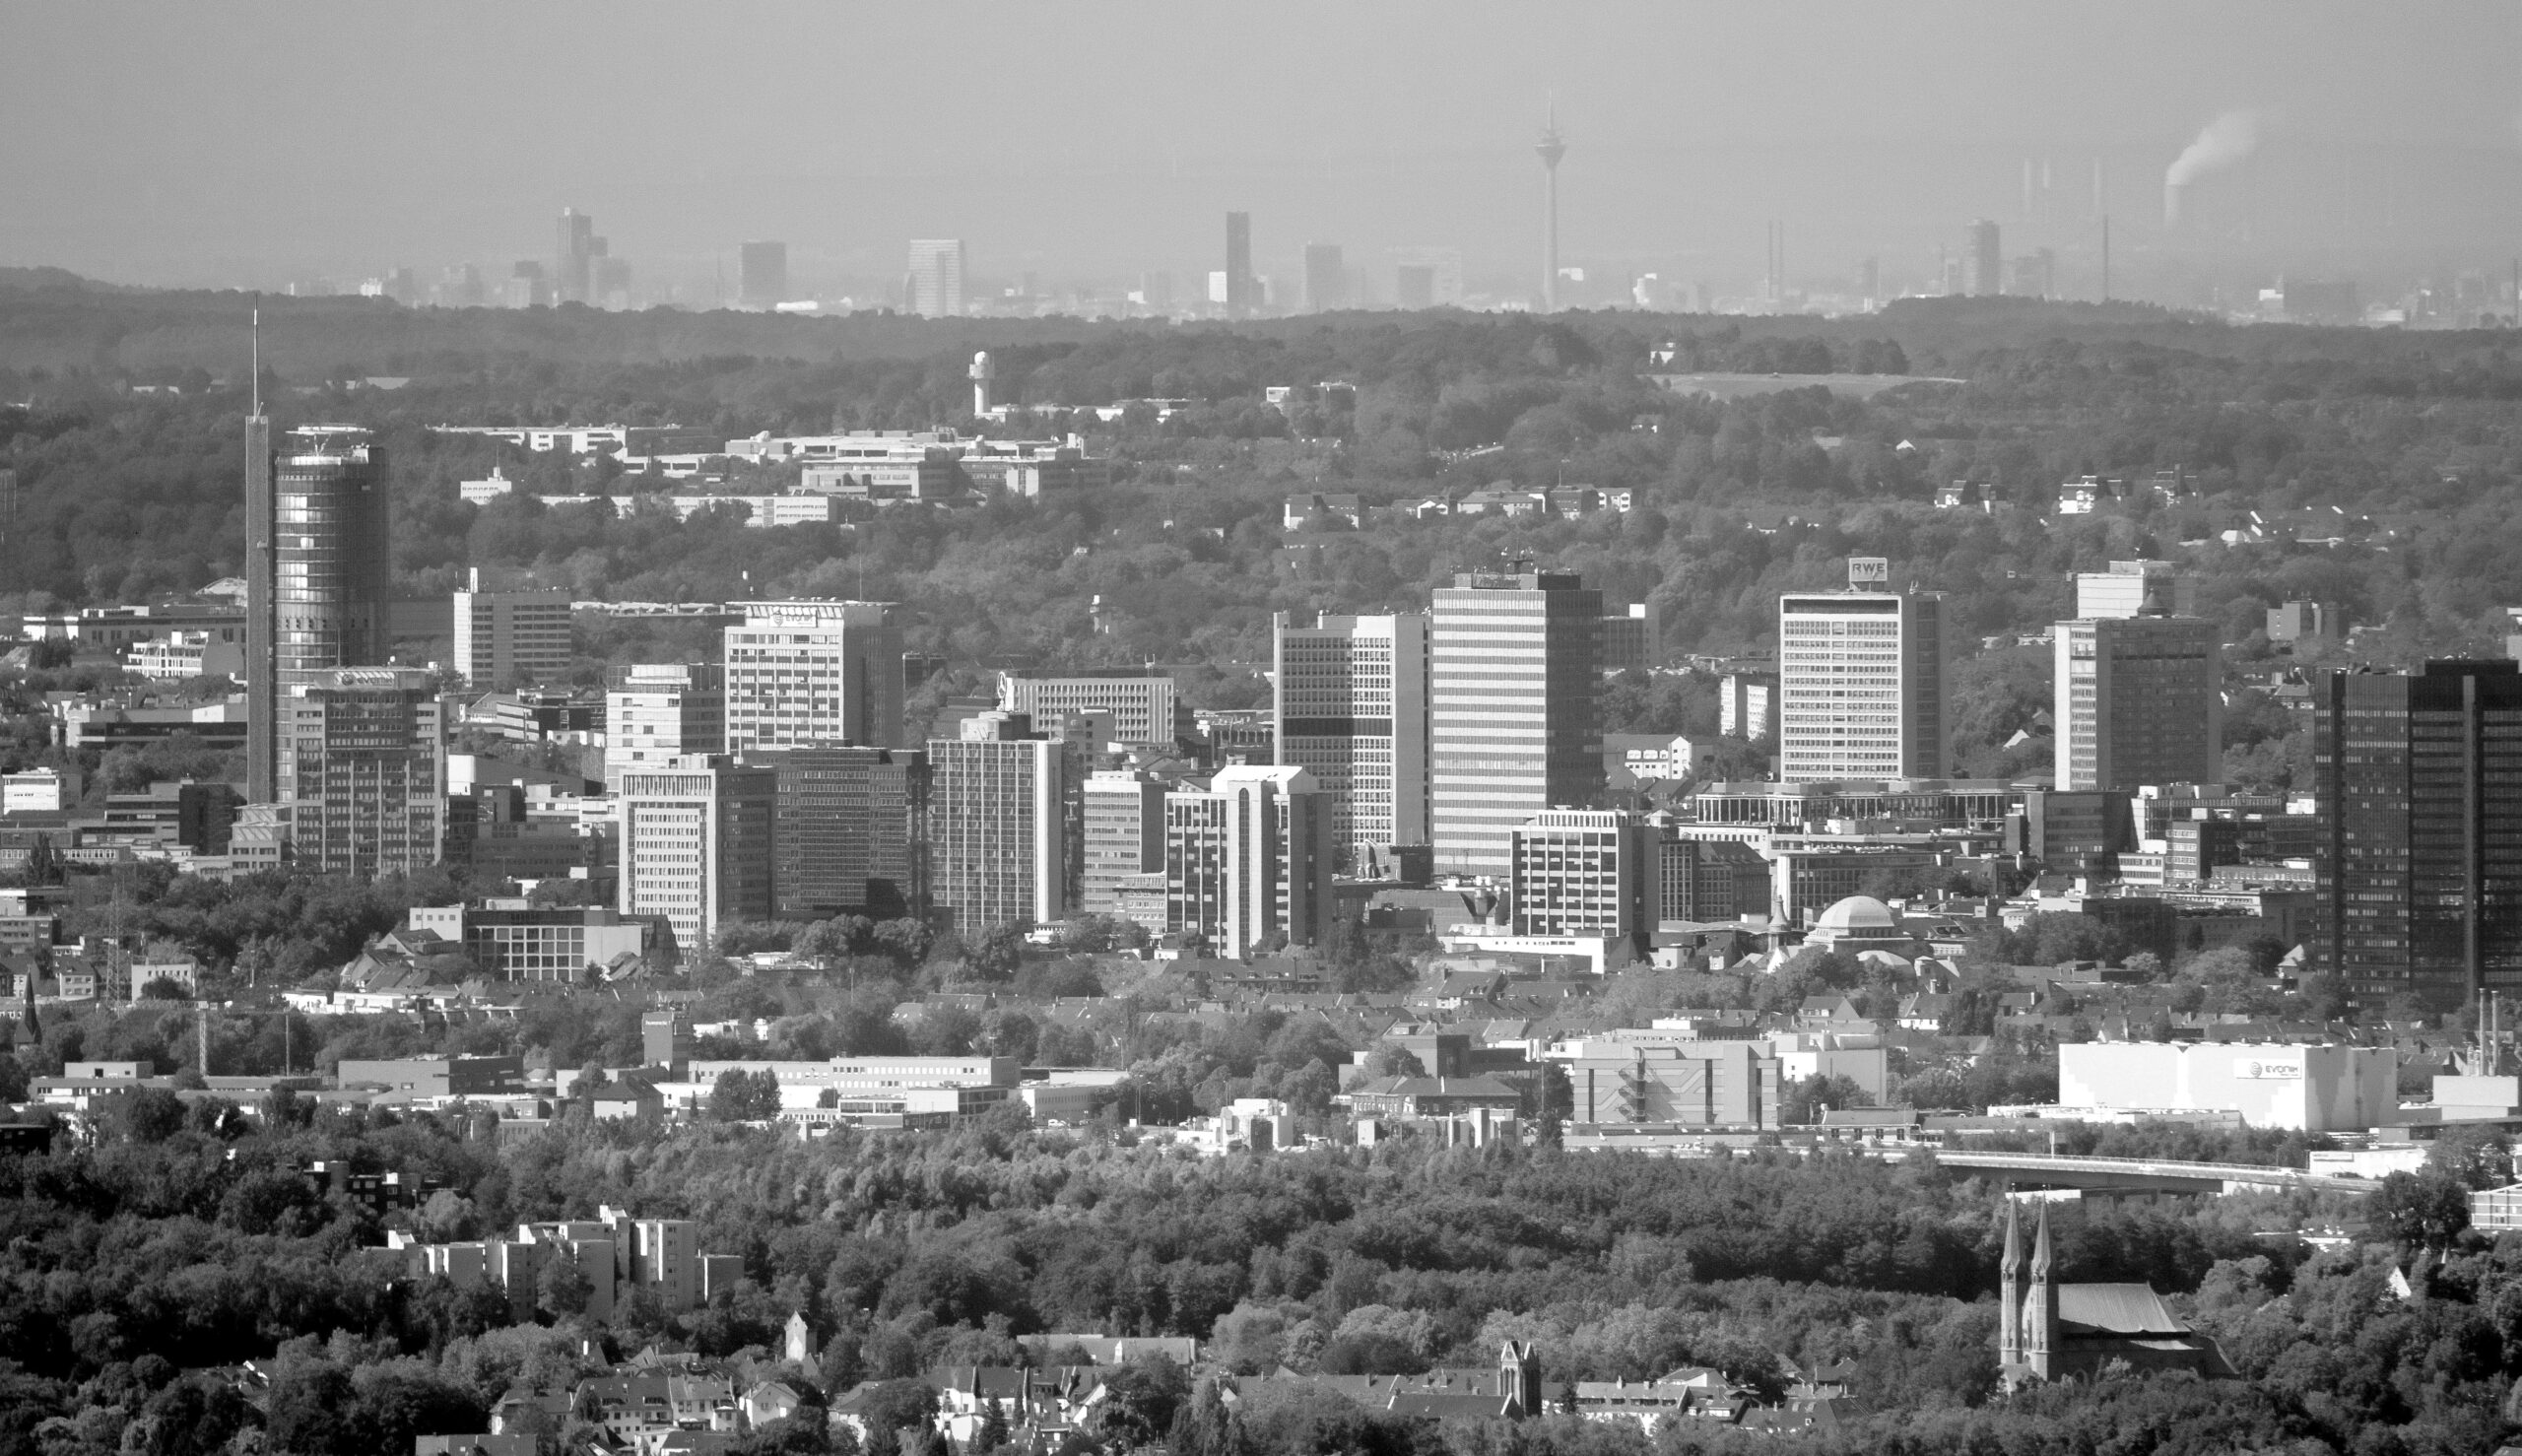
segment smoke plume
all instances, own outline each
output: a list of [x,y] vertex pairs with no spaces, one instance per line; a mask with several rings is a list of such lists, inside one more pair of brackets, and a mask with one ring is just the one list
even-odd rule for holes
[[2164,179],[2165,224],[2178,225],[2183,190],[2197,178],[2242,162],[2254,152],[2259,142],[2260,121],[2256,112],[2233,109],[2212,120],[2167,168]]

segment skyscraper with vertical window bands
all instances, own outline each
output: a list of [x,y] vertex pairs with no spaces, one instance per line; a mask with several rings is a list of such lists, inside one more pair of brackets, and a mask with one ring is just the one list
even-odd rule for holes
[[926,749],[931,769],[928,827],[931,896],[961,934],[973,938],[993,926],[1050,924],[1065,918],[1070,908],[1068,809],[1075,768],[1069,746],[1036,734],[1027,715],[994,710],[963,722],[960,739],[930,739]]
[[1379,872],[1391,847],[1429,843],[1429,619],[1423,614],[1320,615],[1307,627],[1284,611],[1274,616],[1275,751],[1277,763],[1306,768],[1330,807],[1335,852],[1349,874]]
[[429,672],[387,668],[344,668],[304,674],[278,695],[277,797],[295,806],[291,840],[298,865],[314,873],[367,881],[380,875],[417,873],[441,861],[446,822],[443,719],[434,684]]
[[1520,563],[1521,569],[1457,573],[1453,586],[1433,592],[1431,638],[1431,804],[1434,866],[1441,872],[1502,876],[1510,869],[1512,831],[1546,809],[1593,807],[1604,790],[1599,705],[1602,598],[1574,573],[1537,571]]
[[388,655],[391,577],[389,498],[385,456],[360,428],[321,425],[291,430],[275,453],[267,418],[257,416],[248,423],[247,508],[248,800],[271,803],[281,795],[276,733],[286,687],[330,669],[382,664]]
[[2329,673],[2317,684],[2313,749],[2319,835],[2315,863],[2318,927],[2310,950],[2315,961],[2361,996],[2426,988],[2459,995],[2522,988],[2522,663],[2495,661],[2428,661],[2418,674]]

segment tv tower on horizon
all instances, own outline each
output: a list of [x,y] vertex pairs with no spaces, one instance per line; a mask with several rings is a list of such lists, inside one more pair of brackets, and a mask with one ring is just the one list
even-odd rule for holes
[[1546,216],[1545,220],[1543,307],[1545,312],[1556,312],[1558,307],[1559,256],[1557,168],[1567,148],[1557,126],[1554,93],[1550,105],[1549,118],[1535,151],[1542,161],[1546,171]]

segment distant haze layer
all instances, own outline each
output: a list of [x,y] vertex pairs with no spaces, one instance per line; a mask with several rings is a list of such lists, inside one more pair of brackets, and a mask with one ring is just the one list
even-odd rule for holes
[[[1540,166],[1530,148],[1554,94],[1570,151],[1561,168],[1563,262],[1736,287],[1760,273],[1767,223],[1785,225],[1789,276],[1840,278],[1873,256],[1892,281],[1927,281],[1975,216],[2000,222],[2009,251],[2095,252],[2104,209],[2133,270],[2149,252],[2246,249],[2315,259],[2344,252],[2501,256],[2522,228],[2522,154],[2506,58],[2522,51],[2522,9],[2475,0],[2414,5],[2132,3],[2071,9],[1994,4],[1595,5],[1558,11],[1506,4],[1285,5],[1237,14],[1152,4],[867,6],[627,4],[223,8],[115,4],[9,8],[0,55],[0,123],[15,140],[0,160],[0,263],[52,263],[122,282],[271,286],[299,275],[548,258],[561,207],[584,210],[645,283],[704,294],[748,236],[787,239],[801,290],[896,288],[910,236],[964,236],[975,278],[1110,279],[1168,269],[1187,298],[1223,263],[1222,212],[1252,211],[1256,272],[1293,274],[1305,240],[1339,241],[1354,269],[1407,243],[1460,247],[1471,278],[1529,284],[1539,256]],[[2181,230],[2164,231],[2164,187],[2187,155]]]

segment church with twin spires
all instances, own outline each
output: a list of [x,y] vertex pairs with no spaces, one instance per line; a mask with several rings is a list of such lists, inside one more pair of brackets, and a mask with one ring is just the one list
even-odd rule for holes
[[2213,1340],[2179,1320],[2151,1288],[2142,1284],[2063,1284],[2058,1281],[2046,1205],[2040,1208],[2031,1255],[2025,1261],[2017,1203],[2009,1198],[2001,1269],[2001,1321],[1999,1335],[2001,1376],[2008,1390],[2033,1380],[2091,1379],[2103,1375],[2116,1360],[2131,1373],[2183,1369],[2209,1379],[2237,1374]]

